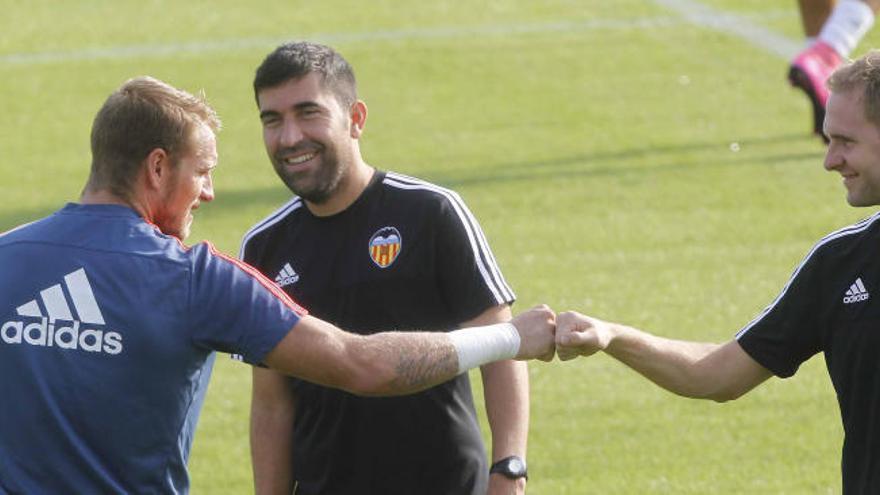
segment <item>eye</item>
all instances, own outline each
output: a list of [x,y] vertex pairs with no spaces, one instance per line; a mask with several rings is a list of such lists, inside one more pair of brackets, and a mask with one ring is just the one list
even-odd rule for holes
[[280,118],[277,116],[271,115],[269,116],[265,116],[261,117],[261,120],[263,127],[271,127],[277,125],[278,122],[280,122]]
[[300,106],[297,110],[297,115],[302,118],[312,118],[317,117],[324,114],[324,110],[320,105],[311,103],[304,105]]
[[842,148],[846,149],[851,147],[855,144],[855,140],[851,138],[843,136],[837,135],[837,136],[833,135],[829,137],[830,143]]

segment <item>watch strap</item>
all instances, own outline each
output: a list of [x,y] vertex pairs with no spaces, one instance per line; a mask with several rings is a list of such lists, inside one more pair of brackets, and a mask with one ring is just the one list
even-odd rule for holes
[[491,465],[490,473],[497,473],[511,479],[517,479],[521,478],[528,479],[527,467],[524,459],[516,455],[512,455],[501,459]]

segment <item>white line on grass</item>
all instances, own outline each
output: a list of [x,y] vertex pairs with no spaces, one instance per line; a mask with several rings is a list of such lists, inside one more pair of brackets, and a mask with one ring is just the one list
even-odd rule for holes
[[[488,25],[469,27],[448,27],[377,31],[356,33],[335,33],[292,35],[284,38],[241,38],[199,42],[110,46],[63,51],[31,52],[0,55],[0,65],[15,65],[22,66],[115,59],[149,58],[200,54],[272,47],[291,39],[307,39],[330,44],[373,41],[399,41],[425,39],[445,39],[551,33],[584,32],[606,30],[644,30],[682,25],[682,17],[651,17],[612,19],[598,19],[575,22],[569,21],[497,25]],[[761,18],[779,18],[794,15],[791,10],[763,13]],[[685,16],[685,21],[704,26],[706,22],[702,17],[714,15],[707,8],[698,21]],[[657,1],[662,4],[689,4],[693,2]],[[748,16],[737,16],[741,23],[749,24]]]
[[796,41],[772,31],[750,21],[748,17],[713,8],[691,0],[654,0],[655,3],[679,13],[689,22],[695,25],[734,35],[757,47],[771,54],[779,56],[787,60],[793,58],[804,46],[803,42]]

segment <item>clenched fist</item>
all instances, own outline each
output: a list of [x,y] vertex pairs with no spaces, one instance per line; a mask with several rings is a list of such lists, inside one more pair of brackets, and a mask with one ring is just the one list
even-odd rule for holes
[[610,324],[602,320],[571,311],[558,314],[556,318],[556,352],[561,360],[570,360],[580,356],[588,356],[606,348],[611,338],[611,329]]
[[521,343],[516,359],[520,360],[535,359],[546,361],[552,361],[555,351],[555,314],[547,305],[539,305],[514,317],[511,322],[517,329],[520,335]]

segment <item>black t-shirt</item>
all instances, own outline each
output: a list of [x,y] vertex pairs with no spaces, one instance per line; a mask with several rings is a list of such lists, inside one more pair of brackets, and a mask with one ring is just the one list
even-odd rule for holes
[[751,357],[778,376],[785,378],[793,375],[802,363],[818,352],[824,352],[828,370],[837,395],[845,432],[842,460],[842,473],[844,494],[880,494],[880,229],[879,214],[864,221],[826,236],[809,253],[776,300],[757,318],[737,334],[738,342]]
[[[273,279],[315,316],[357,333],[412,329],[448,332],[492,306],[514,302],[514,296],[501,274],[478,223],[456,193],[411,177],[377,171],[365,191],[348,209],[329,217],[314,217],[298,197],[251,229],[242,243],[242,257]],[[390,398],[365,398],[295,379],[289,379],[297,400],[294,434],[293,468],[299,494],[423,494],[454,495],[486,493],[488,469],[466,373],[416,395]]]

